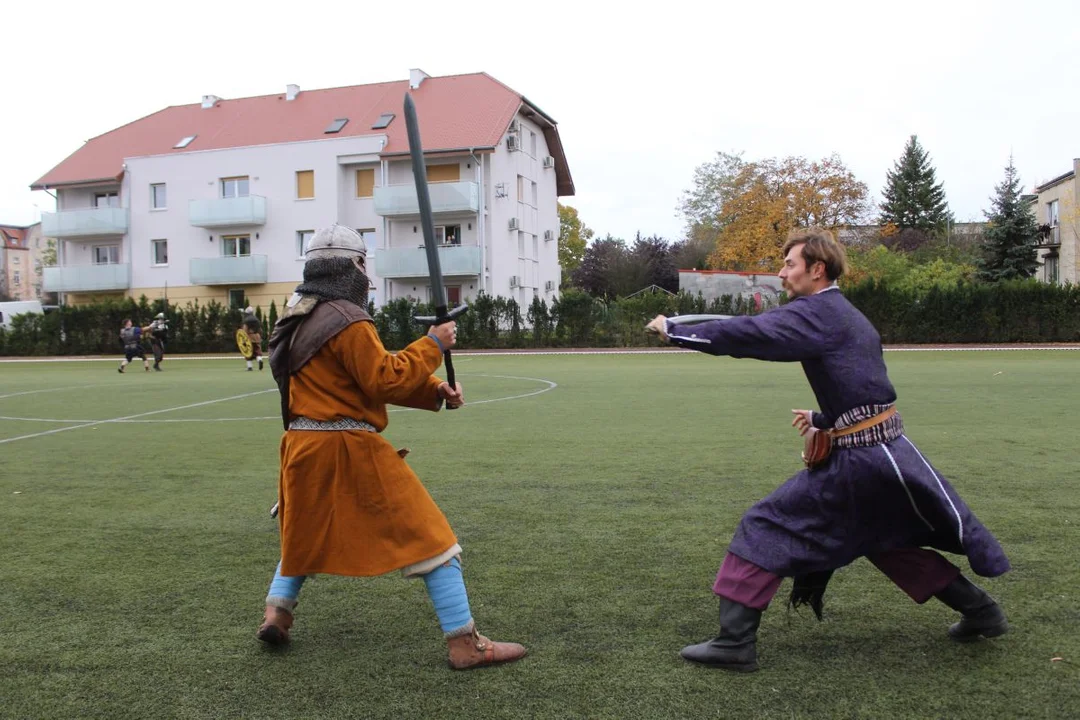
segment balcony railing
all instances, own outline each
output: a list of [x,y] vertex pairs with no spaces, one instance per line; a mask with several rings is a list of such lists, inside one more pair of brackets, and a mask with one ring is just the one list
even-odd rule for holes
[[53,213],[43,213],[41,219],[43,236],[58,238],[75,238],[85,236],[112,236],[126,234],[129,223],[129,212],[127,208],[111,207],[65,210]]
[[189,205],[189,221],[192,226],[207,228],[257,226],[266,224],[267,202],[265,197],[254,195],[240,197],[190,200]]
[[191,258],[189,268],[189,281],[193,285],[260,284],[267,282],[267,255],[248,255],[246,256],[235,256]]
[[[433,213],[462,212],[477,213],[479,208],[479,187],[477,183],[463,181],[433,183],[429,185],[429,192]],[[376,214],[382,216],[407,216],[420,214],[415,184],[408,184],[384,186],[374,188],[374,209]]]
[[[428,264],[425,248],[401,248],[375,249],[375,275],[387,279],[422,277],[428,277]],[[443,276],[475,276],[480,274],[481,268],[480,246],[443,245],[438,248],[440,266]]]
[[126,263],[121,264],[75,265],[43,268],[43,289],[48,292],[85,292],[123,290],[131,288],[131,265]]

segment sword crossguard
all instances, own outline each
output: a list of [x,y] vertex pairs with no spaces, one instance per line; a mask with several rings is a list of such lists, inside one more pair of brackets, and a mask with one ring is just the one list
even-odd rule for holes
[[429,316],[414,316],[414,320],[418,323],[423,325],[430,326],[440,325],[455,320],[461,315],[468,311],[468,304],[462,304],[449,311],[444,314]]

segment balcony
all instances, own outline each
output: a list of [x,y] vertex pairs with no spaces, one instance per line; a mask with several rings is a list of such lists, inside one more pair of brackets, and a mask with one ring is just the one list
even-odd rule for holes
[[57,238],[72,238],[96,236],[109,236],[124,235],[127,231],[129,223],[129,212],[127,208],[111,207],[100,207],[59,211],[54,213],[43,213],[41,219],[43,236]]
[[189,268],[189,280],[192,285],[226,285],[261,284],[267,282],[267,255],[262,255],[191,258]]
[[125,290],[131,287],[131,264],[121,264],[75,265],[43,268],[43,290],[47,292],[88,292]]
[[266,197],[250,195],[241,197],[190,200],[189,205],[189,221],[192,226],[206,228],[260,226],[266,223]]
[[[425,278],[429,276],[426,252],[423,247],[416,248],[403,248],[375,249],[375,274],[379,277],[390,279],[409,278]],[[444,276],[478,276],[481,270],[480,246],[441,245],[438,249],[441,271]]]
[[[433,213],[477,213],[479,208],[479,187],[476,182],[444,182],[429,184],[429,192]],[[419,215],[419,208],[415,184],[392,185],[374,188],[374,210],[377,215],[391,217]]]
[[1041,248],[1052,248],[1060,246],[1060,233],[1061,229],[1060,225],[1045,225],[1040,228],[1040,232],[1036,240],[1036,245]]

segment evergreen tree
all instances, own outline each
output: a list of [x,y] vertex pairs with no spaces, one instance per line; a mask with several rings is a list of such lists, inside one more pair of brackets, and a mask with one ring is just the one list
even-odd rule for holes
[[1035,240],[1038,230],[1036,219],[1021,198],[1020,182],[1011,156],[1003,182],[995,187],[995,196],[991,198],[992,210],[986,214],[989,224],[982,246],[982,256],[979,260],[979,277],[984,280],[994,282],[1005,280],[1033,277],[1039,265],[1038,256]]
[[901,229],[915,229],[926,233],[943,232],[952,219],[945,196],[943,184],[938,182],[927,152],[919,143],[916,135],[912,135],[906,145],[901,157],[887,174],[886,186],[883,192],[884,199],[881,205],[880,224],[885,225],[891,224]]

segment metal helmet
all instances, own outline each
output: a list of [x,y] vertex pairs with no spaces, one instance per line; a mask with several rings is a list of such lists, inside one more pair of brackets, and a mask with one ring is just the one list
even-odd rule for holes
[[336,257],[355,257],[366,258],[367,249],[362,236],[352,229],[338,224],[335,224],[328,228],[323,228],[317,231],[309,242],[305,255],[305,259]]
[[164,313],[158,313],[155,317],[155,319],[162,320],[166,319],[166,317]]
[[244,309],[244,312],[248,314],[254,314],[254,309],[252,306],[248,306],[248,307]]

